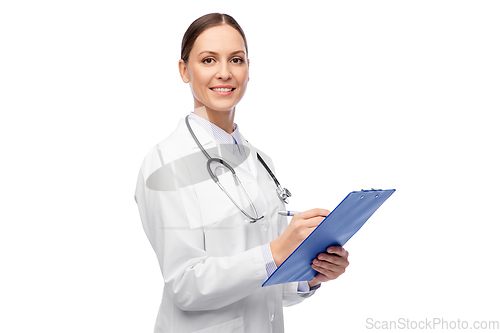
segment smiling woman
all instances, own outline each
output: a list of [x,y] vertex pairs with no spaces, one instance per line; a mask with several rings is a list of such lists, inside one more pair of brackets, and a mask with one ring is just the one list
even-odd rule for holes
[[245,140],[234,120],[236,106],[244,96],[249,79],[249,64],[247,43],[242,29],[230,15],[214,13],[206,15],[193,22],[186,32],[182,44],[181,58],[178,63],[181,79],[190,85],[194,102],[194,111],[180,121],[176,130],[148,153],[141,166],[135,196],[145,231],[158,257],[164,280],[164,292],[155,327],[155,333],[176,332],[220,333],[229,332],[284,332],[283,306],[297,304],[314,293],[321,283],[335,279],[346,270],[348,253],[340,247],[331,246],[316,258],[311,266],[319,273],[311,280],[262,287],[263,283],[328,214],[328,210],[314,209],[295,215],[288,226],[286,217],[277,213],[284,209],[290,193],[278,184],[270,158]]
[[[244,96],[249,78],[249,63],[247,55],[247,44],[242,29],[229,15],[219,14],[200,18],[198,22],[194,21],[193,25],[199,25],[203,27],[210,27],[203,31],[199,29],[189,29],[184,36],[181,55],[179,62],[179,69],[182,80],[190,85],[194,100],[195,109],[205,107],[202,113],[195,111],[201,117],[211,121],[215,121],[218,126],[230,133],[232,132],[232,124],[234,120],[234,108]],[[215,111],[227,111],[229,117],[216,114]],[[217,23],[222,24],[213,26]]]

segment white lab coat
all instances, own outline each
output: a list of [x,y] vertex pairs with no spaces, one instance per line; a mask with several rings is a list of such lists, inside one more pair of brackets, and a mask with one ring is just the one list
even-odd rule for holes
[[[273,171],[273,165],[270,158],[252,146],[241,136],[249,153],[245,170],[242,164],[234,169],[263,219],[252,223],[240,212],[208,175],[206,168],[207,158],[202,154],[188,131],[182,118],[176,130],[152,149],[143,160],[138,179],[135,196],[145,232],[156,253],[164,279],[164,291],[155,327],[154,333],[181,333],[186,332],[209,333],[242,332],[251,333],[284,332],[282,307],[297,304],[315,292],[297,293],[297,283],[260,287],[267,277],[261,246],[277,238],[287,226],[287,219],[277,212],[286,208],[277,196],[275,183],[257,159],[257,150]],[[222,155],[226,160],[231,158],[207,131],[194,122],[189,122],[200,142],[212,157]],[[236,186],[230,173],[223,173],[219,178],[242,204],[247,212],[253,213]]]

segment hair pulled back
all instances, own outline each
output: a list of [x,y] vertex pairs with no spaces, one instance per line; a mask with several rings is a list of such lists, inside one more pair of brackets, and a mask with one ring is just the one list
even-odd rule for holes
[[181,58],[186,64],[188,61],[189,55],[198,36],[206,30],[213,27],[222,25],[226,24],[232,27],[238,31],[242,37],[245,45],[245,49],[248,56],[248,48],[246,38],[244,33],[242,29],[239,25],[234,18],[227,14],[217,13],[211,13],[200,17],[193,22],[188,28],[185,33],[182,40],[181,51]]

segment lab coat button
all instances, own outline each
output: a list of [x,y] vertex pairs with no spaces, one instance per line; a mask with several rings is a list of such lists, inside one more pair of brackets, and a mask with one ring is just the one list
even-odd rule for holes
[[271,323],[274,319],[274,314],[275,313],[271,314],[270,321],[271,319]]

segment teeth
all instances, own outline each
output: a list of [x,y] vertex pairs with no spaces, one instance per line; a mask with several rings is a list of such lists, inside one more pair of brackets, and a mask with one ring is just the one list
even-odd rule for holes
[[220,92],[227,92],[232,91],[232,88],[211,88],[212,90]]

